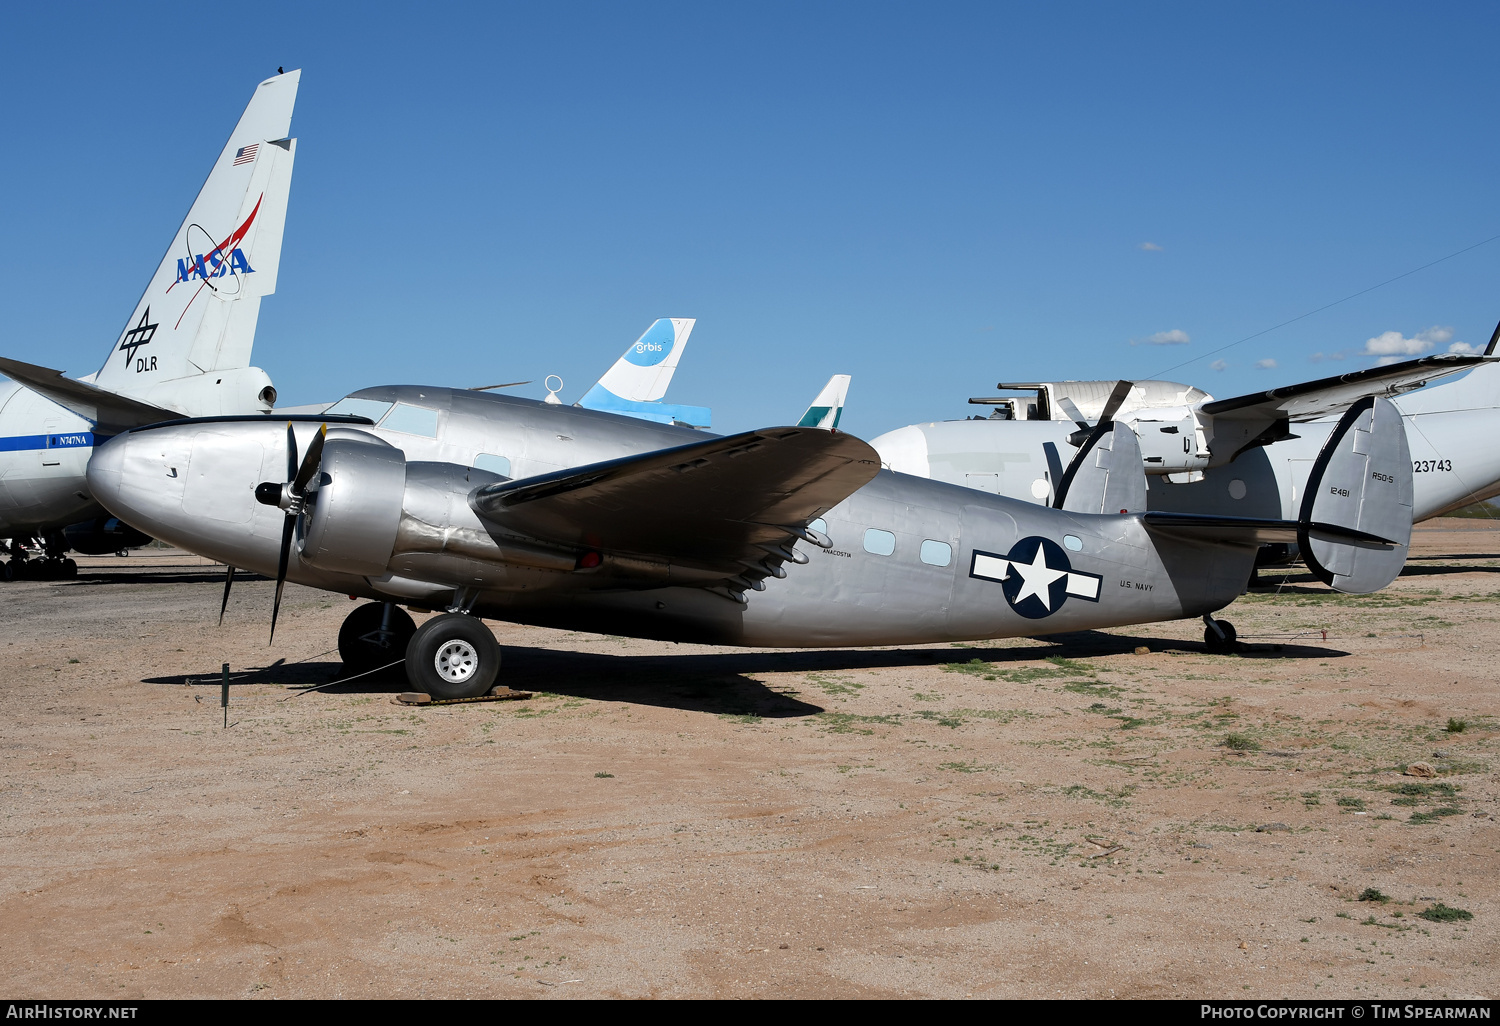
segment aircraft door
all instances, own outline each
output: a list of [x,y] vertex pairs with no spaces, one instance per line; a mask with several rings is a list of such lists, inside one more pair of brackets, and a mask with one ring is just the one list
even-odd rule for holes
[[954,546],[953,592],[948,623],[955,636],[961,634],[972,637],[999,636],[1005,624],[1014,620],[1001,588],[987,581],[976,579],[970,576],[976,551],[1005,555],[1020,538],[1017,522],[1008,512],[988,506],[966,505],[962,508],[959,538]]

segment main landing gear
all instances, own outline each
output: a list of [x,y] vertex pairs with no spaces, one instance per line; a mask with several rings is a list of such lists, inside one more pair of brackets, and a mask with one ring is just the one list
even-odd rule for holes
[[1203,619],[1205,623],[1204,640],[1205,646],[1212,652],[1226,652],[1235,650],[1238,646],[1237,633],[1233,625],[1225,620],[1215,620],[1209,615],[1205,615]]
[[19,541],[13,541],[3,548],[12,556],[8,562],[0,564],[0,580],[21,580],[36,581],[69,579],[77,576],[78,567],[75,561],[63,555],[64,549],[59,545],[47,544],[41,558],[31,558],[26,549]]
[[339,632],[339,651],[348,675],[364,673],[404,660],[407,678],[413,687],[438,699],[476,698],[490,691],[498,674],[502,654],[491,630],[479,619],[460,613],[446,613],[433,617],[418,628],[410,616],[394,603],[373,602],[356,608],[345,620]]

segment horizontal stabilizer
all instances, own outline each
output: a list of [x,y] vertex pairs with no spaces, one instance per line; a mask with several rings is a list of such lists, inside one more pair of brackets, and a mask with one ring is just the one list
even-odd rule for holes
[[83,418],[95,422],[97,433],[111,435],[133,428],[182,417],[180,413],[164,409],[78,380],[67,378],[62,372],[0,357],[0,372]]
[[729,573],[738,572],[747,560],[765,556],[759,546],[784,544],[807,524],[872,479],[879,470],[879,455],[866,443],[849,435],[808,428],[784,427],[763,429],[477,489],[469,500],[475,511],[496,526],[548,541]]
[[[1206,541],[1255,547],[1270,543],[1297,543],[1301,526],[1297,521],[1169,512],[1149,512],[1142,517],[1143,523],[1152,533],[1172,536],[1186,540]],[[1352,529],[1331,525],[1308,525],[1311,535],[1357,546],[1387,547],[1388,543],[1385,539]]]

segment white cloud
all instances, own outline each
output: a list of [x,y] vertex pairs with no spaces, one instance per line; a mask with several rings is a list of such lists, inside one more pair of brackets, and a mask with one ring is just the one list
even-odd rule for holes
[[1418,356],[1431,350],[1437,345],[1445,344],[1453,337],[1453,329],[1442,326],[1434,326],[1418,332],[1408,339],[1398,331],[1388,331],[1367,340],[1363,355],[1381,357],[1377,365],[1399,362],[1399,358]]
[[1146,240],[1139,245],[1139,249],[1146,251],[1158,252],[1163,250],[1164,247],[1155,243]]
[[1273,369],[1277,367],[1277,363],[1275,359],[1269,358],[1265,358],[1255,362],[1254,366],[1258,369]]
[[1226,369],[1228,365],[1226,361],[1221,359],[1213,362],[1210,366],[1211,369],[1215,371],[1222,371]]
[[1480,347],[1463,342],[1455,342],[1448,347],[1447,352],[1452,354],[1471,355],[1481,355],[1483,351]]
[[1191,342],[1190,336],[1179,328],[1166,331],[1158,332],[1143,339],[1131,339],[1132,346],[1143,344],[1154,345],[1185,345]]

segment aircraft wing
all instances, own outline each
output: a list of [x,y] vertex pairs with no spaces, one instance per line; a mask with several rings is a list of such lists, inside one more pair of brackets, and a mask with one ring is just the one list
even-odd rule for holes
[[1417,388],[1434,379],[1460,372],[1485,363],[1500,362],[1500,357],[1452,354],[1441,354],[1368,369],[1203,404],[1201,410],[1205,415],[1240,420],[1257,419],[1307,421],[1338,413],[1366,395],[1392,397]]
[[114,434],[133,428],[169,420],[181,419],[182,413],[168,410],[64,376],[63,372],[0,357],[0,372],[76,414],[95,423],[100,433]]
[[850,435],[817,428],[781,427],[741,433],[512,482],[482,486],[471,495],[471,506],[491,524],[549,541],[733,575],[767,556],[764,546],[787,546],[814,520],[873,478],[879,470],[879,455],[866,443]]

